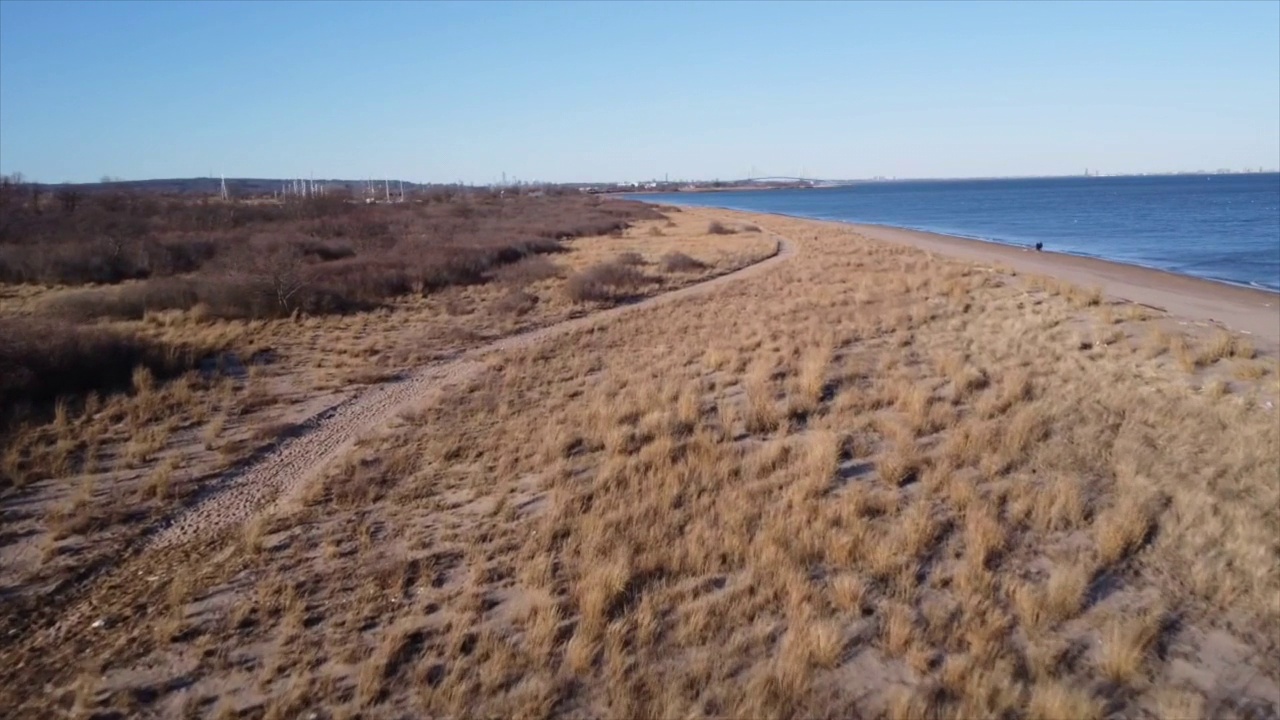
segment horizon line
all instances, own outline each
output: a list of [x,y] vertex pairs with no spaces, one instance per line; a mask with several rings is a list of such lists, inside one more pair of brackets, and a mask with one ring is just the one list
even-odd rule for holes
[[[469,186],[476,187],[534,185],[618,185],[636,183],[655,183],[665,185],[720,183],[739,183],[777,181],[838,183],[1033,179],[1085,177],[1139,177],[1195,175],[1240,175],[1279,174],[1280,169],[1260,166],[1256,169],[1173,170],[1145,172],[1028,174],[932,176],[892,176],[880,175],[844,178],[808,178],[781,176],[771,176],[725,179],[717,178],[694,179],[690,178],[673,180],[657,178],[638,180],[579,180],[557,181],[513,179],[507,182],[420,181],[397,178],[377,178],[374,182],[401,182],[427,186]],[[115,178],[94,181],[50,182],[30,180],[19,171],[8,173],[0,173],[0,177],[8,179],[19,176],[25,184],[49,186],[86,186],[162,182],[177,182],[207,180],[217,182],[223,180],[237,182],[257,181],[264,182],[278,182],[296,179],[291,176],[253,177],[195,175],[182,177],[155,177],[131,179]],[[308,181],[350,183],[367,182],[368,178],[313,178]]]

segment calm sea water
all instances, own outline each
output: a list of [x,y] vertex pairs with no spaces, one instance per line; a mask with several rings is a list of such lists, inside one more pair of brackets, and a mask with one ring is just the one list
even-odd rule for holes
[[1009,244],[1028,245],[1043,241],[1047,250],[1090,256],[1280,292],[1280,174],[891,182],[822,189],[640,195],[637,199],[688,205],[701,205],[822,219],[889,225]]

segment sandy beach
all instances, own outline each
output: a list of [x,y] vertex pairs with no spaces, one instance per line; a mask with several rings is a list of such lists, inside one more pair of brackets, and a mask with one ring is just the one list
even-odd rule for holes
[[1280,294],[1113,261],[1028,248],[892,226],[813,219],[774,213],[749,213],[763,218],[780,217],[814,224],[849,228],[870,239],[901,244],[945,256],[969,261],[1003,264],[1020,273],[1047,276],[1088,288],[1097,288],[1109,298],[1150,307],[1194,326],[1225,329],[1252,337],[1259,351],[1270,356],[1280,355]]
[[1280,294],[1240,287],[1162,271],[1092,258],[1030,249],[945,235],[877,225],[849,224],[858,232],[870,238],[908,245],[947,256],[974,261],[1005,263],[1019,272],[1046,275],[1087,287],[1099,287],[1107,296],[1156,308],[1189,322],[1223,327],[1255,337],[1259,349],[1272,355],[1280,351]]

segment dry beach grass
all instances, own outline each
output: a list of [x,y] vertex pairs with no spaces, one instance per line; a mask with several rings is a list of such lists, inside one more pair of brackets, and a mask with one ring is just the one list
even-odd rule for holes
[[[663,217],[609,235],[566,240],[552,261],[536,255],[502,268],[493,281],[424,296],[408,295],[368,313],[251,320],[209,318],[194,310],[150,313],[140,320],[103,321],[87,326],[54,327],[59,338],[75,333],[164,347],[198,348],[218,353],[193,370],[164,381],[145,369],[134,372],[125,392],[62,397],[46,415],[33,415],[0,431],[0,489],[3,493],[4,528],[0,536],[0,582],[7,594],[0,623],[6,630],[30,624],[29,612],[46,612],[52,592],[115,563],[122,553],[188,506],[198,502],[229,473],[264,456],[365,390],[405,374],[420,364],[482,346],[497,339],[595,312],[627,298],[574,299],[567,289],[574,277],[632,254],[641,283],[628,291],[634,297],[652,296],[734,270],[775,252],[776,244],[763,238],[733,241],[707,236],[704,225],[672,213],[673,221]],[[17,322],[47,323],[38,310],[65,290],[9,286],[4,312]],[[677,248],[695,258],[696,267],[667,271],[659,261]],[[84,355],[90,365],[104,356],[99,350]],[[509,306],[515,294],[522,296],[521,308]],[[661,238],[648,235],[650,228],[663,228]]]
[[[466,379],[361,440],[293,498],[226,532],[134,555],[3,650],[5,706],[78,715],[257,717],[572,716],[1157,718],[1266,717],[1280,707],[1276,630],[1280,621],[1280,442],[1277,365],[1236,335],[1193,332],[1156,312],[1112,300],[1094,290],[873,241],[839,226],[710,210],[686,210],[613,239],[627,246],[584,243],[567,275],[611,262],[654,276],[672,252],[688,253],[710,272],[771,248],[770,232],[789,238],[795,255],[757,275],[482,357]],[[127,451],[148,473],[129,491],[160,509],[183,498],[182,461],[165,462],[166,439],[188,430],[161,422],[180,387],[139,378],[128,402],[144,405]],[[387,311],[385,323],[406,329],[384,352],[407,363],[433,357],[412,335],[458,315],[406,308]],[[98,506],[99,483],[63,483],[65,511],[49,517],[70,538]],[[308,319],[309,334],[281,325],[271,347],[351,346],[345,330]],[[237,385],[193,427],[228,427],[247,390]],[[548,277],[525,284],[549,322],[572,315],[574,303],[541,295]],[[667,271],[646,293],[691,279]],[[308,352],[280,350],[301,374]],[[769,233],[712,231],[752,224]],[[69,414],[48,427],[80,427]],[[482,286],[495,303],[509,290]],[[494,320],[494,335],[517,327]]]

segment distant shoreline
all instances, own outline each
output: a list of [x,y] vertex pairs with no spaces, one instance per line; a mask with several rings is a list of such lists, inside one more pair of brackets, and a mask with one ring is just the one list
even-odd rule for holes
[[853,179],[849,180],[829,181],[834,184],[806,185],[747,185],[723,187],[695,187],[677,190],[611,188],[606,192],[598,193],[604,195],[635,195],[739,192],[765,190],[818,190],[860,186],[903,184],[1007,182],[1057,180],[1114,180],[1154,178],[1201,177],[1205,178],[1222,177],[1244,177],[1260,175],[1280,175],[1280,170],[1239,172],[1189,172],[1125,174],[1020,176],[901,178]]
[[805,190],[826,189],[838,187],[846,187],[846,185],[826,185],[818,187],[811,186],[807,187],[790,185],[777,185],[775,186],[751,186],[729,187],[698,187],[674,191],[670,190],[622,190],[598,194],[605,195],[644,195],[667,194],[698,194],[728,192],[739,192],[777,190]]

